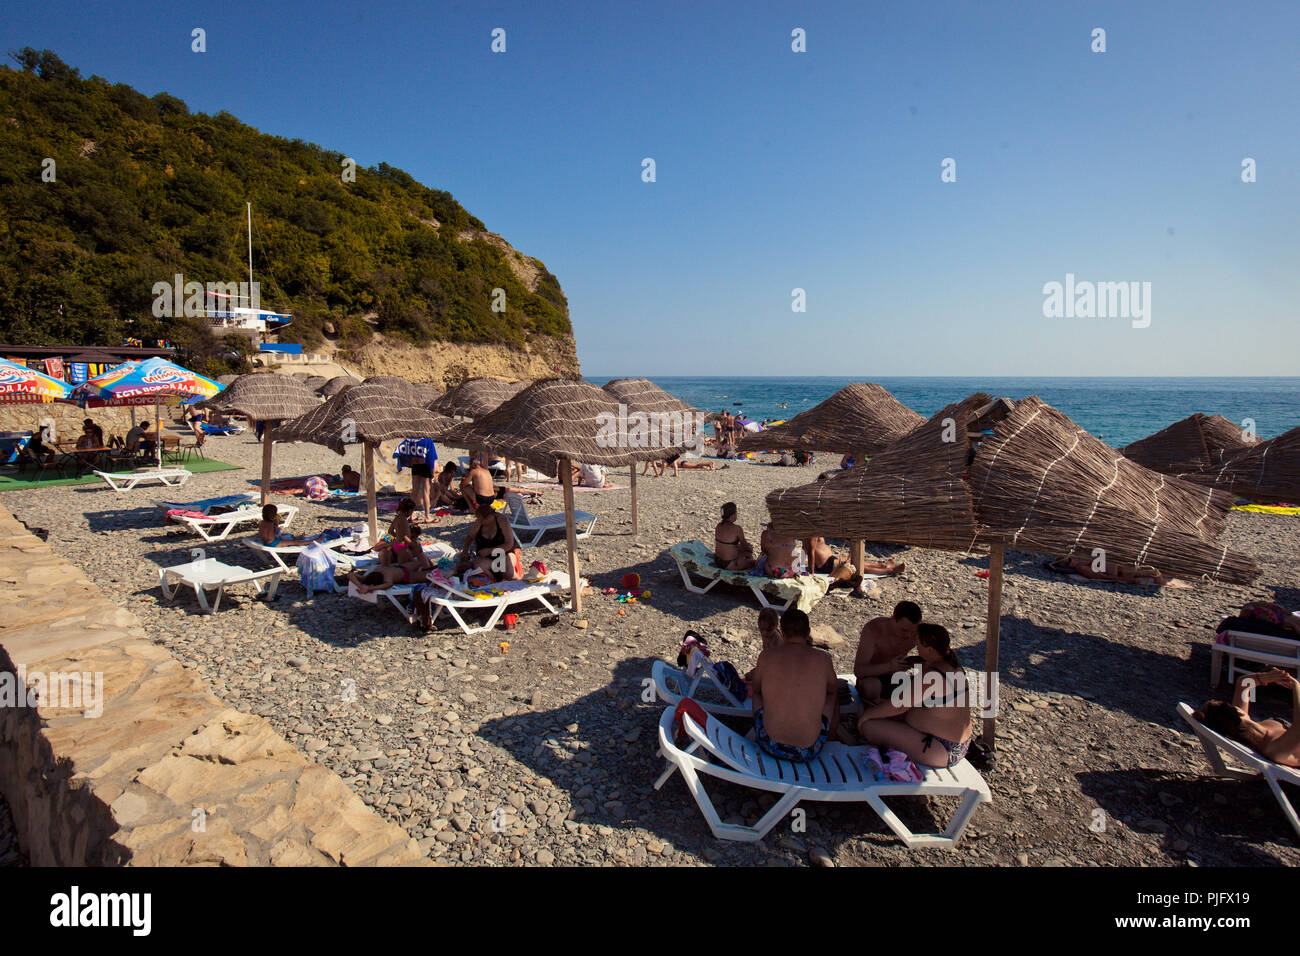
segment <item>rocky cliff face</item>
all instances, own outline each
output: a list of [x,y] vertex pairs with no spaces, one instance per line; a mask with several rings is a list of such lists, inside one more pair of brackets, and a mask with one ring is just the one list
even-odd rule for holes
[[347,358],[336,356],[336,362],[362,377],[377,375],[395,375],[413,382],[427,382],[442,388],[449,388],[468,378],[486,376],[512,380],[581,376],[573,337],[538,337],[530,340],[523,350],[492,344],[441,343],[425,347],[418,347],[377,334],[365,348]]

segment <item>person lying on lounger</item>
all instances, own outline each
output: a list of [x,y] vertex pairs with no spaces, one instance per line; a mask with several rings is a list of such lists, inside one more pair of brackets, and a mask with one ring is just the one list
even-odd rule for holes
[[817,536],[809,539],[804,544],[805,552],[810,555],[812,567],[815,573],[826,574],[836,579],[847,582],[856,589],[861,584],[862,574],[898,575],[904,571],[905,563],[890,559],[882,561],[865,561],[862,569],[856,568],[845,555],[837,554],[826,542],[824,537]]
[[762,651],[752,675],[751,698],[754,719],[755,741],[761,749],[774,757],[801,762],[812,760],[818,755],[839,719],[838,684],[831,655],[811,645],[809,620],[806,612],[790,607],[781,617],[782,644]]
[[424,552],[420,540],[422,529],[413,525],[409,529],[410,542],[410,557],[403,562],[386,565],[380,565],[364,573],[354,571],[348,575],[348,580],[355,585],[357,591],[362,594],[385,590],[397,585],[414,583],[421,580],[433,567],[433,563]]
[[277,506],[273,504],[266,504],[262,510],[262,519],[259,524],[258,535],[263,544],[269,547],[294,546],[299,546],[313,543],[314,538],[299,539],[281,530],[279,526],[281,520],[279,516]]
[[406,496],[399,502],[396,513],[387,532],[380,541],[375,543],[372,548],[376,553],[382,566],[397,565],[409,560],[412,553],[411,520],[415,510],[414,500]]
[[722,519],[715,529],[715,558],[719,567],[725,570],[748,570],[756,564],[752,547],[745,539],[743,530],[736,521],[737,507],[733,501],[722,505]]
[[941,625],[925,622],[918,626],[917,646],[921,665],[920,680],[913,671],[903,683],[895,686],[886,699],[868,704],[864,696],[864,708],[858,724],[859,731],[867,742],[882,748],[890,747],[903,751],[915,764],[933,767],[951,767],[964,759],[972,738],[971,699],[963,668],[950,646],[950,635]]
[[[1212,700],[1193,713],[1193,718],[1210,729],[1250,747],[1262,756],[1283,766],[1300,767],[1300,684],[1292,674],[1277,668],[1259,673],[1243,675],[1236,682],[1232,703]],[[1250,717],[1249,710],[1253,688],[1276,684],[1290,690],[1292,697],[1292,716],[1290,720],[1275,718],[1256,721]]]
[[887,695],[886,688],[892,685],[894,675],[907,669],[905,659],[915,645],[922,616],[921,607],[910,601],[902,601],[897,604],[891,617],[875,618],[863,626],[854,662],[854,672],[858,691],[863,700],[878,699]]

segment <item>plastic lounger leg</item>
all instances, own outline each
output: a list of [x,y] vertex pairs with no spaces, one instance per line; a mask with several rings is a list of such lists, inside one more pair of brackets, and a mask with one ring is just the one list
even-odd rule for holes
[[954,848],[960,840],[965,828],[974,812],[982,801],[981,793],[975,790],[968,790],[964,796],[962,802],[953,816],[943,835],[951,841]]
[[1300,838],[1300,819],[1290,801],[1282,790],[1279,782],[1273,772],[1267,771],[1264,775],[1280,806],[1296,834]]
[[1214,644],[1211,649],[1212,653],[1211,666],[1211,687],[1218,687],[1221,675],[1223,653],[1220,649],[1222,645]]

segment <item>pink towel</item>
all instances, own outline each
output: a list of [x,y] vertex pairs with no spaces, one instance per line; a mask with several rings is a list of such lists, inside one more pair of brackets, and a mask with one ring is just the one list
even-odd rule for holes
[[885,770],[890,779],[901,782],[918,783],[923,780],[923,775],[914,763],[904,753],[890,747],[885,754]]

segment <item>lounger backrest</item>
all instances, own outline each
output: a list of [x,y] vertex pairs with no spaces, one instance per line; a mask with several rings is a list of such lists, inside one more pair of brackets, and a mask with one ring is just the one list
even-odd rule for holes
[[525,526],[530,523],[523,497],[515,492],[508,492],[505,496],[509,522],[513,525],[520,524]]
[[1202,740],[1235,757],[1247,765],[1256,767],[1271,762],[1246,745],[1227,737],[1197,721],[1193,716],[1193,709],[1183,701],[1178,704],[1178,711]]

